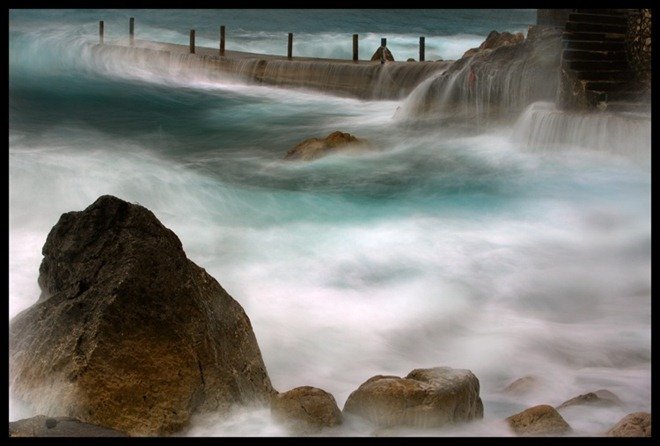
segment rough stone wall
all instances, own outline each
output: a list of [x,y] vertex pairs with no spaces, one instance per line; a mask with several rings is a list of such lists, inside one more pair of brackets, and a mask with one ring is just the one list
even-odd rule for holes
[[633,71],[646,88],[651,89],[651,65],[652,23],[652,9],[638,9],[630,11],[628,19],[628,30],[626,40],[626,51],[629,64]]

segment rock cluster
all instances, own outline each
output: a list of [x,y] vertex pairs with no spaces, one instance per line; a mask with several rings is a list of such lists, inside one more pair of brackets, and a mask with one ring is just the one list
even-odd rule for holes
[[[49,234],[44,247],[39,279],[42,292],[38,302],[10,321],[10,392],[42,415],[9,423],[9,436],[122,436],[165,435],[182,430],[193,414],[210,411],[223,413],[236,405],[270,405],[271,416],[295,435],[313,435],[341,424],[347,415],[358,417],[380,430],[401,427],[434,428],[483,419],[479,379],[469,370],[440,367],[413,370],[405,377],[377,375],[367,380],[348,396],[342,412],[331,394],[321,389],[304,385],[279,394],[272,387],[249,320],[241,307],[207,272],[187,259],[178,237],[145,208],[111,196],[102,196],[83,211],[64,213]],[[514,434],[522,436],[567,435],[573,430],[555,408],[548,405],[537,405],[505,419]],[[639,411],[625,417],[605,434],[609,436],[651,436],[651,414]],[[574,397],[556,408],[561,409],[575,405],[623,405],[616,395],[603,389]],[[510,384],[504,392],[522,395],[542,382],[540,377],[526,376]],[[353,136],[337,132],[336,139],[354,141]]]

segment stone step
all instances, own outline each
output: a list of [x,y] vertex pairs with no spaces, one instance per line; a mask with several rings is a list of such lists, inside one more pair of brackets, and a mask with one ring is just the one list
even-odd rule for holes
[[562,35],[562,40],[594,41],[602,41],[609,42],[614,41],[623,42],[625,39],[625,34],[621,33],[597,32],[591,32],[565,31]]
[[566,24],[565,29],[566,31],[581,32],[591,32],[614,33],[625,33],[627,28],[625,24],[623,25],[608,24],[598,23],[587,23],[573,22],[569,20]]
[[598,81],[589,81],[585,82],[585,89],[595,91],[605,91],[603,92],[621,91],[630,90],[630,83],[625,81],[615,80],[604,81],[603,79]]
[[578,13],[598,14],[615,15],[623,15],[625,11],[626,10],[618,9],[576,9],[577,14]]
[[565,60],[625,60],[626,56],[625,51],[606,51],[584,50],[567,49],[563,51],[563,56]]
[[569,13],[568,20],[572,22],[587,23],[601,23],[605,24],[626,25],[626,16],[619,14],[606,14],[584,13]]
[[564,40],[564,48],[569,49],[589,50],[606,51],[615,51],[619,50],[621,51],[625,51],[625,41],[612,41],[584,40]]
[[634,79],[634,75],[631,71],[625,70],[599,70],[595,71],[576,71],[578,79],[585,80],[622,80],[629,81]]
[[605,61],[601,60],[597,61],[591,60],[593,61],[564,61],[564,65],[568,65],[568,67],[574,70],[579,71],[596,71],[605,70],[609,71],[626,69],[627,64],[622,61]]
[[625,90],[606,92],[608,91],[590,90],[586,90],[586,93],[589,98],[596,101],[606,101],[610,102],[615,101],[628,102],[649,103],[648,98],[646,97],[637,90]]
[[606,110],[609,111],[625,112],[640,113],[651,113],[651,104],[648,102],[628,101],[620,100],[614,100],[612,101],[606,101]]

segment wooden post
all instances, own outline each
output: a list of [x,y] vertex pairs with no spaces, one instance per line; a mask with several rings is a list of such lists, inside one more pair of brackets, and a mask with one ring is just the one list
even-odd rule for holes
[[104,42],[104,21],[99,21],[99,43],[102,45]]
[[353,61],[358,61],[358,34],[353,34]]
[[424,61],[425,59],[425,37],[420,37],[419,44],[419,61]]
[[381,38],[381,53],[380,60],[381,64],[384,64],[385,62],[385,56],[386,42],[386,38]]
[[196,30],[192,29],[190,31],[190,53],[194,54],[195,52],[195,31]]
[[219,51],[221,56],[224,56],[225,50],[225,27],[223,24],[220,28],[220,51]]
[[129,37],[130,45],[133,46],[134,44],[134,19],[132,16],[129,20]]
[[287,56],[288,60],[292,58],[292,51],[293,37],[293,33],[289,33],[288,36]]

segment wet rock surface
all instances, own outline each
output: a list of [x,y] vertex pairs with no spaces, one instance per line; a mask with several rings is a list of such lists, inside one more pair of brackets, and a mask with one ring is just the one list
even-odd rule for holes
[[510,427],[517,435],[528,436],[549,436],[565,434],[571,432],[571,428],[559,413],[552,406],[546,405],[538,405],[511,416],[506,419]]
[[501,33],[493,29],[488,35],[485,41],[477,48],[473,48],[465,52],[462,57],[470,57],[484,50],[491,50],[505,46],[515,45],[523,42],[525,38],[524,34],[520,32],[514,34],[505,31]]
[[385,427],[395,426],[436,427],[483,418],[483,406],[479,393],[479,380],[468,370],[439,367],[429,369],[416,369],[409,373],[405,378],[379,375],[371,378],[350,394],[344,407],[344,412],[357,415],[378,426]]
[[193,412],[226,411],[234,404],[267,404],[273,391],[250,321],[240,305],[206,271],[187,259],[178,237],[145,208],[106,194],[83,211],[65,213],[51,230],[44,246],[39,278],[42,293],[38,302],[15,317],[10,323],[10,390],[16,398],[28,404],[37,413],[75,417],[85,422],[116,429],[134,435],[161,435],[175,432],[186,425]]
[[41,415],[26,419],[24,419],[9,423],[9,436],[12,437],[128,437],[126,433],[87,423],[82,422],[74,418],[66,417],[62,417],[52,418]]
[[605,389],[601,389],[594,392],[586,393],[570,399],[557,406],[558,410],[571,406],[582,405],[589,405],[605,407],[616,406],[621,406],[622,404],[621,400],[613,393]]
[[614,426],[607,432],[607,436],[614,437],[651,437],[651,414],[647,412],[636,412],[625,416]]
[[367,149],[368,144],[364,141],[348,133],[339,131],[335,131],[323,138],[310,138],[305,140],[298,144],[287,152],[284,158],[286,160],[303,160],[307,161],[317,159],[326,155],[340,151]]
[[333,427],[342,424],[342,415],[333,396],[329,393],[321,389],[308,386],[301,386],[274,396],[271,400],[271,413],[276,420],[284,424],[295,434],[302,434],[318,432],[325,427]]

